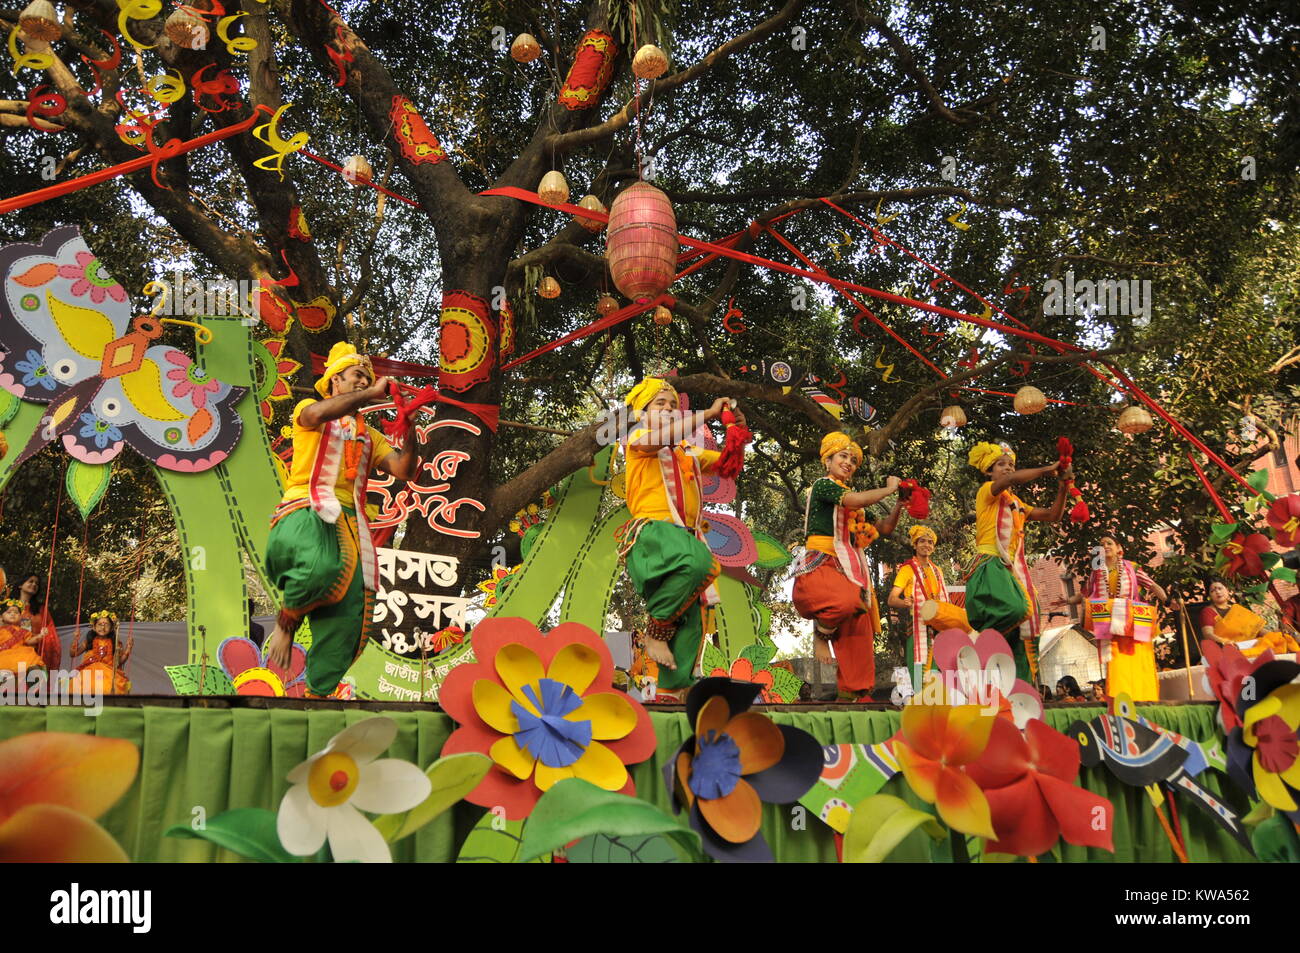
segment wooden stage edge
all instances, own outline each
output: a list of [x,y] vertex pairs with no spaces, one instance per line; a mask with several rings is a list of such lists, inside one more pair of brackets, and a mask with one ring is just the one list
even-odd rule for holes
[[[308,699],[260,696],[207,696],[128,695],[103,697],[102,703],[105,708],[163,707],[167,708],[319,710],[413,711],[442,712],[440,706],[434,703],[356,700]],[[752,709],[766,712],[797,713],[871,711],[898,711],[897,707],[887,703],[838,703],[809,702],[791,704],[753,705]],[[1216,706],[1218,701],[1160,701],[1139,703],[1140,707]],[[1054,703],[1046,704],[1047,709],[1086,709],[1103,707],[1097,702]],[[647,711],[668,713],[685,711],[683,704],[644,703]],[[32,707],[36,706],[0,705],[0,714],[7,708]],[[51,705],[42,707],[84,707]]]

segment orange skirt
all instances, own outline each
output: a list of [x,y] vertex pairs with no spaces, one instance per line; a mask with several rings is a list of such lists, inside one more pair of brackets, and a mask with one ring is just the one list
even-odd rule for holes
[[875,686],[874,638],[880,628],[877,611],[865,605],[861,588],[847,578],[833,560],[827,559],[815,568],[796,577],[793,589],[793,604],[800,617],[816,620],[824,628],[835,632],[826,636],[832,643],[837,662],[837,689],[843,695],[860,695],[871,692]]

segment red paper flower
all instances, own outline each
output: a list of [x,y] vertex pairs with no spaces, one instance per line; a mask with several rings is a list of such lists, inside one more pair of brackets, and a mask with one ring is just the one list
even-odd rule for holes
[[763,702],[769,704],[776,704],[782,701],[773,692],[774,677],[770,671],[760,669],[756,671],[751,660],[742,657],[735,660],[728,671],[716,666],[707,677],[718,677],[729,678],[742,682],[750,682],[760,686],[760,697]]
[[1293,494],[1277,499],[1270,503],[1267,513],[1267,522],[1274,532],[1274,541],[1283,548],[1294,548],[1300,545],[1300,494]]
[[1264,576],[1264,569],[1259,556],[1271,550],[1271,544],[1267,537],[1259,533],[1236,533],[1223,548],[1223,555],[1227,561],[1225,570],[1228,574],[1238,576]]
[[272,420],[274,411],[271,402],[287,399],[292,396],[289,379],[301,367],[299,363],[285,356],[286,342],[283,337],[271,337],[260,342],[269,355],[269,359],[263,359],[263,370],[264,378],[257,392],[260,401],[259,408],[263,418],[268,424]]
[[306,650],[295,642],[291,647],[289,671],[268,660],[267,656],[252,640],[245,637],[228,637],[219,645],[217,653],[218,661],[238,695],[277,697],[305,697]]
[[612,688],[613,660],[602,639],[589,628],[576,623],[564,623],[544,635],[528,621],[516,618],[488,618],[476,626],[470,639],[478,662],[454,667],[441,688],[440,704],[460,725],[443,747],[443,755],[476,750],[492,757],[495,766],[466,799],[481,806],[502,808],[508,820],[525,818],[542,793],[563,777],[580,777],[608,790],[634,795],[635,788],[625,766],[645,760],[654,753],[657,741],[648,715],[640,704]]
[[1275,659],[1272,650],[1266,650],[1254,660],[1248,660],[1235,645],[1220,645],[1216,640],[1206,639],[1201,642],[1202,655],[1206,666],[1205,676],[1211,690],[1219,702],[1219,717],[1225,734],[1240,726],[1241,721],[1235,708],[1245,680],[1262,665]]
[[987,851],[1033,857],[1050,850],[1060,836],[1071,844],[1113,850],[1113,806],[1109,800],[1076,785],[1080,764],[1079,745],[1038,719],[1028,721],[1023,737],[1010,721],[997,718],[983,756],[965,769],[968,776],[978,784],[987,798],[997,839],[987,843]]

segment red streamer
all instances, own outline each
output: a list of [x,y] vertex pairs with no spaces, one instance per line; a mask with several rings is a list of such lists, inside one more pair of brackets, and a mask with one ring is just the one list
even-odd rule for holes
[[[385,422],[384,429],[388,436],[395,439],[403,437],[411,427],[415,412],[434,403],[443,403],[463,409],[480,418],[494,434],[498,430],[499,408],[493,405],[464,402],[444,395],[434,386],[416,389],[395,381],[389,381],[389,390],[397,415],[396,419]],[[413,395],[409,401],[402,397],[403,390]]]
[[909,514],[913,519],[922,520],[928,518],[930,505],[930,491],[913,478],[900,481],[899,489],[906,494],[907,508]]
[[[1079,523],[1086,522],[1090,516],[1089,510],[1081,492],[1072,480],[1067,484],[1068,493],[1077,501],[1070,511],[1069,517],[1072,522]],[[1058,439],[1058,457],[1061,471],[1072,466],[1073,448],[1070,440],[1062,435]]]
[[743,468],[745,446],[753,440],[753,436],[747,427],[736,422],[735,414],[729,408],[722,410],[721,419],[726,429],[724,444],[719,458],[714,465],[714,471],[723,478],[735,478]]

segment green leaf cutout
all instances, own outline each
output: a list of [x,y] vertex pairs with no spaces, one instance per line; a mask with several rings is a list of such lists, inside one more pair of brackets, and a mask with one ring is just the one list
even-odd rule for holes
[[753,565],[758,569],[767,570],[774,570],[784,568],[793,560],[793,555],[774,537],[762,531],[754,530],[752,534],[755,542],[758,555]]
[[1246,482],[1258,493],[1263,493],[1268,485],[1269,477],[1269,471],[1266,469],[1260,469],[1252,472],[1245,478]]
[[6,426],[16,415],[20,407],[20,399],[8,391],[0,390],[0,427]]
[[551,852],[581,838],[596,834],[618,837],[633,837],[663,834],[671,838],[693,862],[703,858],[699,834],[653,804],[634,797],[607,791],[581,779],[569,778],[558,782],[542,795],[531,813],[524,833],[519,859],[525,861]]
[[947,832],[937,819],[929,814],[911,807],[899,798],[889,795],[877,794],[859,803],[854,809],[843,843],[843,858],[845,863],[881,863],[899,843],[917,828],[921,828],[937,841],[943,839]]
[[207,666],[206,673],[202,673],[202,663],[189,663],[164,667],[178,695],[198,695],[202,676],[203,695],[231,695],[236,694],[234,687],[219,665],[210,661]]
[[[509,820],[488,810],[471,831],[462,845],[457,858],[457,863],[512,863],[518,861],[523,832],[526,825],[524,820]],[[531,862],[544,863],[551,862],[548,854]]]
[[206,840],[241,856],[258,862],[289,863],[301,862],[301,858],[288,853],[282,846],[277,836],[277,813],[261,808],[243,808],[229,811],[207,820],[202,828],[197,830],[187,823],[174,825],[165,831],[165,836]]
[[69,462],[65,482],[69,497],[77,507],[83,520],[87,519],[94,508],[106,494],[111,479],[112,462],[97,464],[89,464],[74,459]]
[[478,752],[464,752],[437,759],[425,772],[432,784],[431,793],[422,803],[405,812],[380,816],[373,823],[388,843],[392,843],[414,833],[453,806],[476,788],[493,764],[490,758]]
[[1239,524],[1235,523],[1229,524],[1215,524],[1211,526],[1211,538],[1216,542],[1223,542],[1227,540],[1237,531]]

